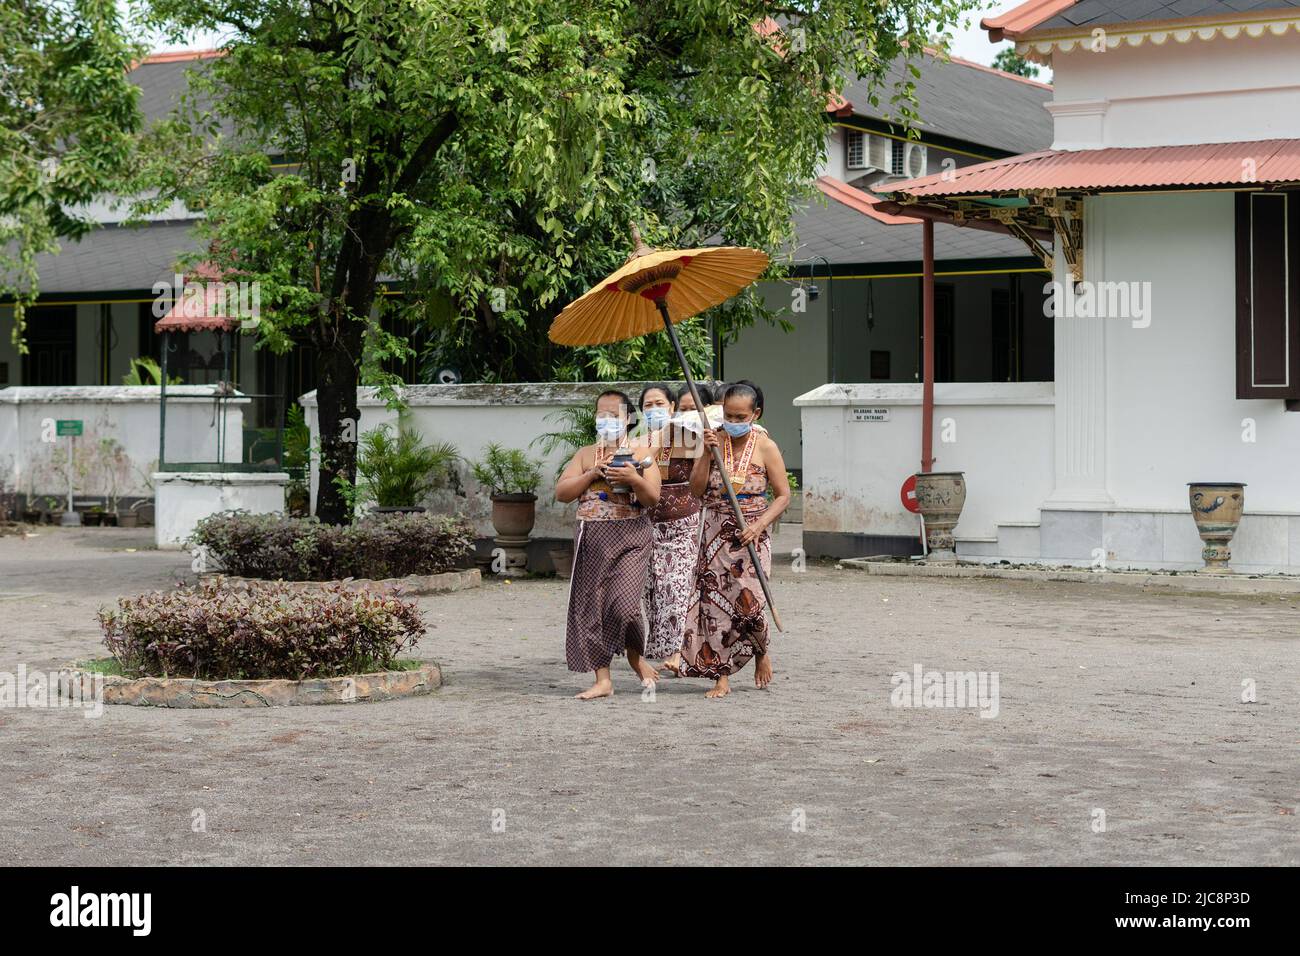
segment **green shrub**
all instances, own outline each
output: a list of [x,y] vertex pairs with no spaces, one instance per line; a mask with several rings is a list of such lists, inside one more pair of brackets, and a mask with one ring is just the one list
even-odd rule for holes
[[485,455],[483,460],[472,465],[472,469],[475,479],[495,496],[505,494],[534,494],[541,480],[540,462],[528,458],[523,450],[515,449],[506,449],[498,443],[492,443],[484,448]]
[[425,446],[420,433],[399,426],[395,436],[388,424],[362,434],[358,450],[357,473],[357,503],[373,502],[381,507],[408,507],[417,505],[430,492],[446,484],[459,457],[456,446],[446,443]]
[[374,515],[348,526],[323,525],[316,519],[228,512],[210,516],[199,522],[191,542],[205,549],[228,574],[254,578],[294,581],[327,581],[351,577],[376,579],[438,573],[470,565],[475,537],[473,527],[465,518],[421,513]]
[[209,679],[300,679],[339,676],[391,669],[398,653],[412,650],[426,631],[417,605],[390,594],[351,591],[339,584],[306,591],[281,582],[260,582],[244,588],[228,588],[209,580],[197,586],[119,599],[117,610],[101,609],[98,616],[104,635],[104,643],[126,677],[163,676]]

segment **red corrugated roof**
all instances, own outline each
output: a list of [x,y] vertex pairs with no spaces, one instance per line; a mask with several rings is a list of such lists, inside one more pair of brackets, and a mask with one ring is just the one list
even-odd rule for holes
[[920,224],[921,220],[909,217],[887,214],[875,208],[880,200],[833,177],[823,176],[816,181],[817,188],[828,197],[837,201],[886,225]]
[[1269,184],[1300,182],[1300,138],[1259,141],[1175,146],[1107,148],[1090,150],[1046,150],[969,166],[880,188],[880,192],[918,197],[1000,193],[1045,189],[1088,190]]

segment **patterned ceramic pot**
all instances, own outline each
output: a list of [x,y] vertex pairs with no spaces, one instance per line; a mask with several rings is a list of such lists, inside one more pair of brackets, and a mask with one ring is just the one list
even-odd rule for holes
[[1189,505],[1199,534],[1204,543],[1202,554],[1205,564],[1204,571],[1211,573],[1232,573],[1229,563],[1231,558],[1229,543],[1237,530],[1243,513],[1245,484],[1230,482],[1189,482]]
[[916,474],[916,500],[925,523],[929,561],[936,563],[952,563],[956,561],[955,544],[953,533],[964,505],[966,490],[963,472],[932,472]]

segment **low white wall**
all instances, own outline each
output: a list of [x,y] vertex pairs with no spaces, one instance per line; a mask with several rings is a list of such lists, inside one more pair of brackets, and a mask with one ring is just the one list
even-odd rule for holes
[[283,512],[285,508],[285,488],[289,479],[286,473],[235,473],[163,472],[152,475],[156,490],[155,519],[155,542],[159,548],[184,548],[199,521],[213,514],[228,511],[244,511],[255,514]]
[[[803,447],[804,532],[898,536],[917,535],[918,519],[902,507],[899,489],[906,478],[921,469],[921,384],[827,384],[794,399],[802,415]],[[935,388],[933,471],[965,471],[968,497],[956,533],[959,541],[993,539],[999,524],[1038,522],[1039,506],[1053,488],[1053,383],[938,383]]]
[[[159,386],[71,386],[67,387],[11,387],[0,390],[0,466],[10,489],[24,495],[66,497],[67,487],[64,469],[56,463],[66,462],[67,436],[50,441],[49,420],[71,419],[83,421],[83,435],[77,438],[73,464],[81,466],[82,476],[73,486],[76,498],[103,498],[109,494],[108,466],[94,454],[102,439],[115,439],[121,446],[127,460],[116,477],[118,497],[151,497],[150,476],[158,466],[159,438]],[[175,461],[215,461],[219,428],[214,416],[213,385],[187,385],[168,387],[166,456]],[[226,460],[237,461],[242,457],[242,399],[231,401],[226,420]]]
[[[480,536],[494,534],[489,518],[491,503],[473,478],[467,463],[481,458],[485,446],[494,441],[508,448],[522,448],[531,458],[542,459],[542,482],[538,490],[537,521],[533,534],[539,537],[569,537],[573,533],[575,504],[561,505],[554,500],[554,476],[570,453],[558,451],[547,458],[533,442],[542,433],[560,430],[561,423],[549,417],[569,405],[592,404],[599,393],[611,387],[624,391],[636,402],[644,382],[615,383],[523,383],[440,385],[409,385],[400,392],[410,417],[410,427],[419,432],[426,443],[451,442],[464,460],[459,472],[465,492],[464,498],[442,491],[425,504],[440,511],[462,513],[472,519]],[[382,424],[397,424],[398,412],[388,409],[372,387],[357,390],[360,416],[356,432],[358,436]],[[312,392],[301,397],[314,448],[318,447],[319,433],[316,393]],[[318,485],[317,459],[313,456],[310,477],[313,511]]]

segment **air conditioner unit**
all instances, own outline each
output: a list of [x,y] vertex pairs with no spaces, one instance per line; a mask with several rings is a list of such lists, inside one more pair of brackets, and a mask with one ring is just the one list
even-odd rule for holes
[[891,159],[891,174],[911,179],[922,177],[927,174],[927,147],[921,143],[912,142],[894,141]]
[[891,157],[890,150],[890,142],[887,138],[856,130],[846,130],[846,168],[850,170],[877,170],[883,172],[888,171]]

